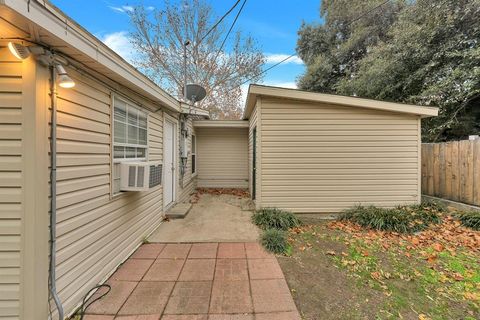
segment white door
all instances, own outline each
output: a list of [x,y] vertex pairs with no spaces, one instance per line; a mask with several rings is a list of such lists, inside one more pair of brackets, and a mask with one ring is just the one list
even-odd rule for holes
[[173,122],[166,120],[165,122],[164,135],[164,169],[165,173],[164,178],[164,186],[163,190],[164,198],[164,207],[166,207],[172,203],[175,199],[175,134],[175,125]]

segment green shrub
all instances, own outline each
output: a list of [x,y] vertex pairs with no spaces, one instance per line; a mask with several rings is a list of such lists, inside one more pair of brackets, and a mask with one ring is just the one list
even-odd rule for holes
[[461,223],[465,226],[471,228],[475,230],[480,230],[480,211],[472,211],[468,212],[461,212],[457,213],[457,216]]
[[278,254],[282,254],[286,252],[289,246],[287,240],[287,232],[282,230],[274,229],[268,229],[263,232],[261,238],[261,242],[265,249],[273,253]]
[[426,229],[431,223],[439,223],[441,220],[441,214],[446,210],[436,203],[427,202],[418,205],[404,206],[399,206],[389,209],[380,208],[373,206],[358,206],[344,211],[340,216],[340,220],[348,220],[356,223],[366,228],[377,230],[398,232],[401,233],[410,233],[420,231]]
[[265,208],[255,212],[252,216],[252,222],[264,230],[269,229],[287,230],[300,225],[300,221],[293,213],[275,208]]

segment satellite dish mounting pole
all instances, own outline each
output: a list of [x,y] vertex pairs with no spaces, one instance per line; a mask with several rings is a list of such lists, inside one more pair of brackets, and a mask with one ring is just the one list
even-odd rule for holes
[[188,40],[184,42],[183,47],[184,50],[183,55],[183,73],[184,78],[183,85],[183,95],[186,103],[188,101],[187,96],[187,46],[191,43]]

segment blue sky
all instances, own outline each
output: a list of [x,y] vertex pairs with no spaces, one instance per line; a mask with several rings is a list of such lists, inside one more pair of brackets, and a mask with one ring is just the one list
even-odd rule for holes
[[[261,48],[268,59],[267,68],[284,57],[295,52],[297,37],[297,31],[303,21],[310,22],[320,22],[319,12],[320,0],[248,0],[238,21],[236,27],[256,38]],[[141,3],[145,6],[157,6],[164,1],[144,0],[53,0],[52,2],[69,16],[128,60],[130,52],[127,37],[130,27],[129,18],[125,12],[129,6]],[[264,77],[264,84],[295,87],[295,79],[305,70],[301,60],[296,57],[268,72]],[[235,0],[207,0],[214,8],[218,16],[222,15],[234,4]],[[237,11],[233,11],[226,20],[229,26]]]

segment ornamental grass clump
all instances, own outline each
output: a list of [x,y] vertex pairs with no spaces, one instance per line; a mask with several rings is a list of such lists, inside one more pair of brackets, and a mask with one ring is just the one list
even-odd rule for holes
[[282,230],[274,229],[268,229],[263,232],[261,238],[261,242],[265,249],[273,253],[278,254],[283,254],[287,252],[288,247],[287,236],[287,232]]
[[411,233],[421,231],[427,228],[431,224],[435,224],[441,222],[441,215],[445,212],[445,208],[436,203],[426,202],[418,205],[403,206],[399,206],[389,209],[372,206],[356,206],[343,212],[340,216],[340,220],[347,220],[358,224],[363,227],[376,230],[387,231],[402,233]]
[[265,208],[255,212],[252,216],[252,220],[255,225],[264,230],[270,229],[287,230],[293,227],[296,227],[300,225],[300,221],[293,213],[275,208]]
[[456,214],[462,225],[463,225],[472,229],[480,231],[480,211],[471,211],[467,212],[460,212]]

